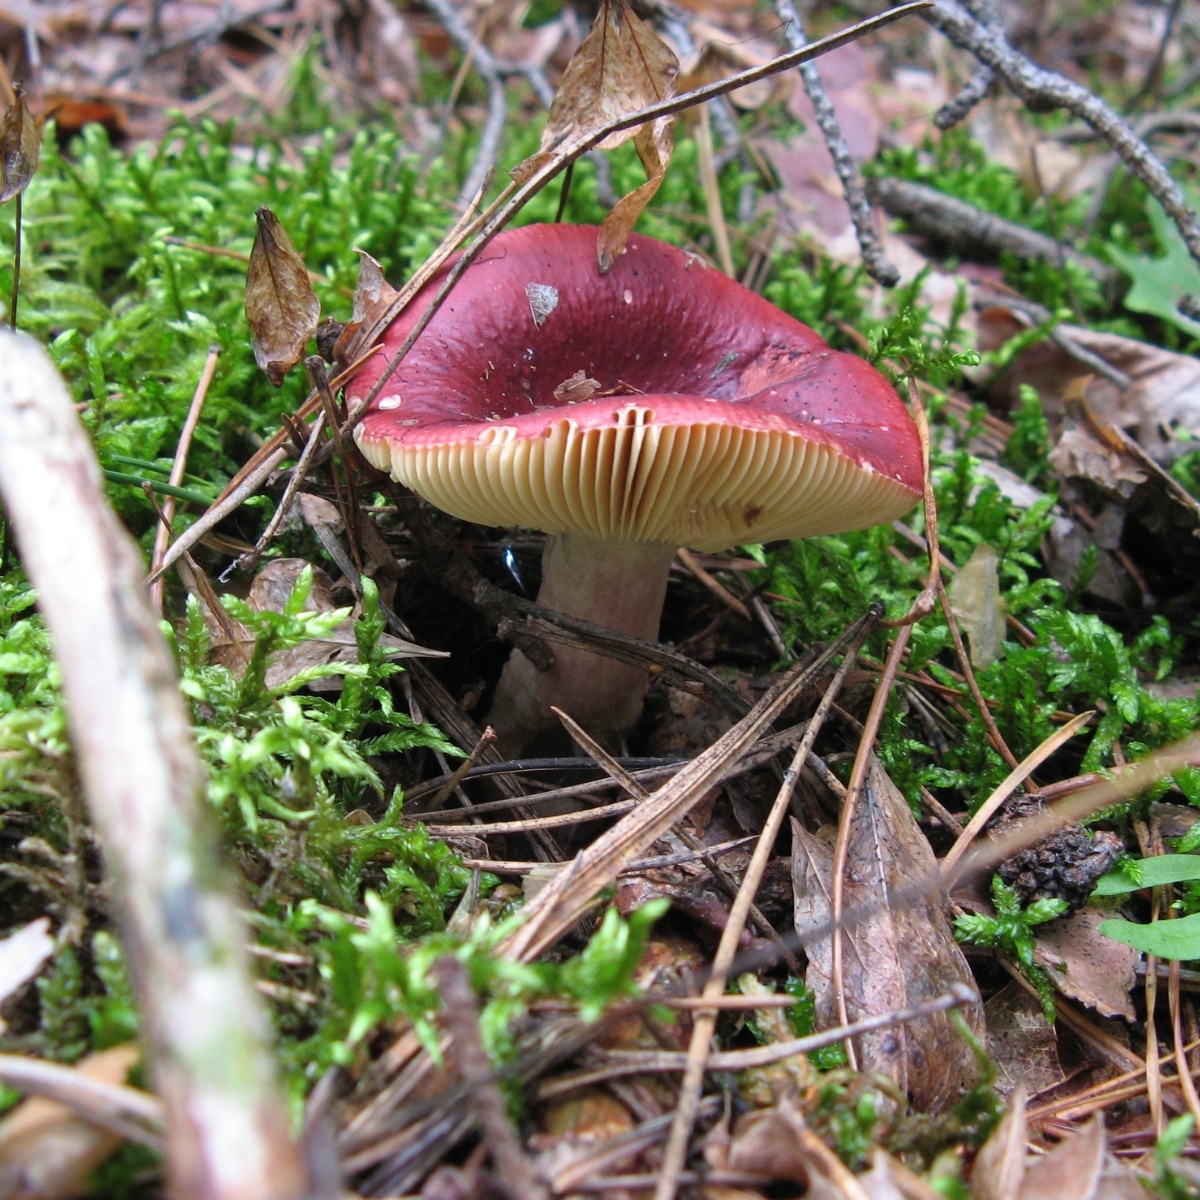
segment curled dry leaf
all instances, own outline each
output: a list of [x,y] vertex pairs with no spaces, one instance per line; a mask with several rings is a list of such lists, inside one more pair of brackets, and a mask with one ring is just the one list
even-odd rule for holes
[[359,334],[364,325],[370,327],[387,311],[399,293],[385,279],[381,265],[372,255],[361,249],[356,249],[359,259],[359,275],[353,300],[351,318],[341,329],[329,355],[330,360],[342,366],[348,365],[353,358],[351,347],[357,344]]
[[1047,1196],[1059,1200],[1094,1200],[1098,1197],[1106,1155],[1106,1133],[1098,1112],[1081,1128],[1066,1138],[1047,1154],[1033,1161],[1026,1171],[1018,1195],[1018,1200],[1044,1200]]
[[245,305],[256,361],[275,387],[281,386],[288,371],[303,357],[308,339],[315,333],[320,315],[320,303],[313,290],[305,264],[273,212],[264,206],[256,210],[257,229],[247,274]]
[[[603,126],[674,95],[680,63],[672,50],[631,8],[626,0],[604,0],[589,34],[570,61],[556,93],[538,151],[512,170],[512,177],[520,184],[554,161],[567,162],[575,156],[582,145]],[[612,149],[632,139],[647,174],[647,182],[619,200],[601,225],[597,251],[601,269],[605,272],[625,249],[625,242],[643,208],[657,191],[672,156],[671,117],[666,117],[636,128],[611,134],[598,144],[601,149]]]
[[14,87],[14,101],[0,121],[0,204],[19,196],[27,187],[36,172],[40,155],[40,132],[19,87]]
[[1136,1016],[1130,993],[1136,983],[1140,952],[1103,935],[1098,926],[1111,914],[1101,909],[1089,906],[1070,916],[1039,926],[1036,941],[1036,958],[1061,993],[1109,1017],[1121,1017],[1133,1023]]
[[[955,983],[973,984],[972,974],[955,940],[946,913],[948,898],[940,889],[915,899],[909,890],[914,881],[931,879],[938,868],[933,853],[905,800],[876,759],[872,758],[850,842],[845,893],[847,911],[870,910],[843,930],[843,986],[850,1021],[901,1009],[942,995]],[[885,1074],[910,1093],[917,1110],[938,1112],[949,1108],[976,1079],[974,1057],[944,1012],[902,1026],[866,1035],[855,1041],[861,1069]],[[809,959],[806,982],[815,994],[818,1028],[830,1028],[838,1022],[833,976],[831,939],[814,937],[807,931],[829,924],[833,855],[828,845],[793,822],[795,925]],[[971,1027],[982,1033],[982,1007],[970,1004],[960,1010]]]

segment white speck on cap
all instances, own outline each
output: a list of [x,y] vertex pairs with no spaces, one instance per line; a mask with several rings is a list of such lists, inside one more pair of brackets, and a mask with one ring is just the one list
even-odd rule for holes
[[381,398],[377,403],[377,407],[382,410],[392,410],[400,407],[402,403],[402,397],[399,395],[390,395]]

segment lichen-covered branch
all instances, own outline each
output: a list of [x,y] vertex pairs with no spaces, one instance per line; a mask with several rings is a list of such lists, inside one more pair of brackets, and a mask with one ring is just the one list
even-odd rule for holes
[[970,8],[953,0],[935,0],[921,15],[958,47],[971,53],[983,66],[991,70],[1033,113],[1064,109],[1085,122],[1110,145],[1130,170],[1144,183],[1174,221],[1194,259],[1200,263],[1200,227],[1195,212],[1189,208],[1181,188],[1158,157],[1125,120],[1089,90],[1059,74],[1037,66],[1012,46],[998,24],[980,19],[972,10],[979,8],[978,0]]
[[[798,71],[814,109],[816,120],[824,138],[845,195],[867,272],[879,283],[890,288],[900,281],[900,272],[884,255],[875,230],[872,209],[859,172],[852,159],[830,98],[814,62],[799,64]],[[808,44],[803,25],[792,0],[775,0],[775,10],[784,26],[784,37],[790,49],[797,50]]]

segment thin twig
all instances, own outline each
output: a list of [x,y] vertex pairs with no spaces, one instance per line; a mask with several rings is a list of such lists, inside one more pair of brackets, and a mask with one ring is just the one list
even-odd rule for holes
[[995,72],[989,67],[982,65],[976,67],[971,76],[955,96],[938,110],[934,117],[934,124],[938,129],[947,130],[964,120],[970,113],[987,95],[995,81]]
[[994,72],[1030,110],[1038,111],[1061,108],[1086,122],[1108,143],[1161,204],[1176,225],[1193,258],[1200,263],[1200,225],[1183,192],[1165,166],[1134,130],[1091,91],[1059,74],[1037,66],[1014,48],[998,25],[990,26],[975,17],[965,6],[950,0],[936,0],[923,12],[924,19]]
[[427,0],[427,6],[436,13],[442,25],[485,82],[488,94],[488,114],[481,133],[474,162],[463,186],[463,195],[468,198],[476,196],[493,172],[500,148],[507,116],[507,96],[500,63],[477,35],[469,29],[451,0]]
[[[180,435],[168,480],[169,485],[179,488],[184,478],[190,446],[216,369],[221,347],[214,343],[209,348],[205,363],[195,389],[183,429]],[[168,493],[163,502],[151,559],[151,571],[157,570],[170,540],[172,523],[176,510],[176,498]],[[163,609],[164,580],[160,574],[150,586],[150,602],[154,611],[161,617]]]
[[[798,65],[798,71],[813,107],[817,125],[821,131],[843,189],[863,259],[863,264],[869,275],[884,287],[894,287],[900,280],[900,271],[885,257],[874,227],[874,219],[862,178],[851,156],[833,104],[815,63],[805,62]],[[775,10],[784,26],[784,38],[793,51],[802,48],[807,41],[802,21],[791,0],[775,0]]]
[[324,411],[318,413],[310,429],[307,443],[288,481],[283,495],[266,527],[252,550],[241,556],[237,564],[240,570],[250,570],[274,537],[275,533],[289,510],[296,493],[304,481],[316,450],[320,443],[326,420]]
[[168,1191],[181,1196],[287,1198],[313,1194],[277,1087],[266,1011],[255,993],[244,948],[248,939],[220,853],[205,793],[204,772],[192,738],[172,656],[144,596],[142,556],[106,502],[100,469],[65,386],[46,353],[31,337],[0,330],[0,487],[60,663],[72,747],[118,901],[123,944],[138,994],[151,1075],[165,1108]]
[[470,985],[465,965],[456,957],[448,954],[434,962],[432,974],[442,999],[441,1018],[454,1043],[454,1061],[463,1080],[469,1087],[469,1095],[492,1159],[496,1182],[515,1200],[546,1200],[547,1191],[524,1152],[515,1130],[508,1118],[506,1102],[480,1036],[478,999]]

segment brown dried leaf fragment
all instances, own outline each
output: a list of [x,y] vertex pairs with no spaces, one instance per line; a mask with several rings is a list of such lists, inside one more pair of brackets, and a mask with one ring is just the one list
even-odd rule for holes
[[977,1155],[970,1178],[972,1200],[1018,1200],[1024,1179],[1027,1129],[1025,1088],[1020,1085],[1010,1098],[1005,1114]]
[[591,378],[581,369],[566,379],[555,388],[553,393],[555,400],[565,404],[578,403],[592,399],[601,389],[599,381]]
[[[634,13],[626,0],[602,0],[599,13],[588,35],[567,66],[554,99],[538,151],[512,170],[511,175],[520,184],[556,159],[567,163],[587,140],[607,124],[674,95],[680,65],[674,53],[652,28]],[[629,232],[662,181],[672,153],[671,116],[647,124],[610,134],[597,145],[602,149],[613,149],[632,139],[648,176],[647,182],[620,200],[602,224],[597,256],[604,272],[623,251]]]
[[264,206],[256,210],[257,230],[247,273],[245,311],[250,325],[255,359],[275,387],[281,386],[287,373],[304,355],[308,339],[315,333],[320,315],[320,303],[313,290],[305,264],[273,212]]
[[[897,1010],[933,999],[958,983],[972,984],[973,975],[953,935],[947,915],[948,897],[939,889],[918,900],[903,894],[914,880],[931,878],[938,868],[933,853],[902,794],[873,756],[868,772],[849,849],[845,891],[847,912],[863,909],[865,914],[843,929],[842,985],[849,1021]],[[894,1028],[863,1035],[855,1040],[860,1069],[885,1074],[910,1094],[917,1111],[944,1112],[976,1081],[976,1067],[972,1054],[946,1013],[940,1013]],[[814,993],[818,1028],[832,1027],[839,1021],[831,938],[809,932],[827,926],[831,916],[832,845],[793,822],[793,875],[796,930],[809,958],[805,981]],[[974,1030],[983,1033],[982,1007],[974,1004],[960,1010]]]
[[1044,1200],[1047,1196],[1058,1200],[1095,1200],[1099,1197],[1107,1150],[1105,1129],[1098,1112],[1081,1128],[1066,1138],[1047,1154],[1030,1162],[1018,1194],[1018,1200]]
[[40,133],[19,86],[14,86],[14,101],[0,121],[0,204],[16,197],[25,190],[36,172],[40,155]]
[[640,127],[634,140],[635,147],[647,175],[647,181],[620,199],[602,221],[598,241],[598,259],[601,272],[607,272],[619,256],[624,253],[628,237],[642,212],[659,188],[669,165],[673,146],[670,120],[661,119]]

